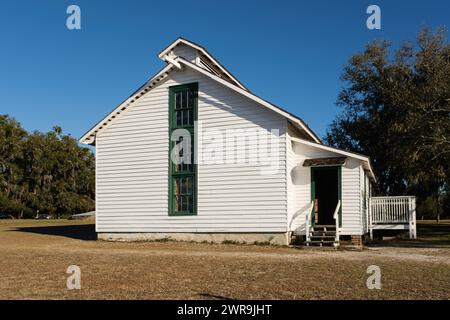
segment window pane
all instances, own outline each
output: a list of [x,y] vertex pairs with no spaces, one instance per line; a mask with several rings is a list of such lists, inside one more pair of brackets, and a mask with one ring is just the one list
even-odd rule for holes
[[193,91],[189,91],[188,94],[188,108],[193,109],[194,105],[194,100],[195,96]]
[[176,110],[185,109],[193,109],[195,104],[195,92],[186,90],[186,91],[177,92],[175,95],[175,108]]
[[178,154],[181,158],[183,155],[184,150],[183,147],[183,143],[184,139],[183,136],[180,136],[177,141],[176,144],[177,142],[177,148]]
[[188,196],[187,199],[187,211],[192,212],[193,212],[193,205],[192,196]]
[[184,196],[184,201],[183,205],[184,205],[183,209],[184,211],[188,211],[188,202],[189,196]]
[[175,180],[175,189],[176,195],[192,195],[193,183],[192,177],[188,176],[186,177],[176,177]]
[[188,110],[184,110],[183,112],[182,110],[182,124],[183,126],[188,125],[188,112],[189,112]]
[[184,211],[193,212],[193,177],[176,177],[175,180],[175,193],[174,197],[175,203],[175,207],[176,211]]
[[182,108],[185,108],[183,109],[187,108],[187,91],[183,91],[182,94]]
[[192,110],[188,110],[187,113],[188,111],[188,124],[190,125],[194,125],[193,112]]
[[184,178],[183,185],[183,194],[189,194],[189,188],[188,186],[190,182],[190,178],[186,178],[188,177]]
[[176,125],[178,126],[182,126],[182,111],[178,111],[174,112],[176,113]]
[[[189,195],[193,194],[192,185],[192,183],[187,183],[186,186],[186,194],[190,194]],[[189,178],[190,180],[192,179],[190,178]]]
[[175,143],[173,147],[174,153],[174,164],[173,162],[175,172],[193,172],[194,168],[193,164],[194,162],[194,142],[191,138],[191,143],[190,148],[183,144],[183,137],[179,137]]
[[181,93],[176,93],[175,96],[175,107],[176,109],[180,109],[181,107]]
[[180,142],[180,138],[179,140],[175,142],[174,149],[174,154],[175,160],[174,158],[175,171],[177,172],[181,170],[181,160],[180,153],[182,153],[181,146],[179,143]]
[[178,197],[180,198],[180,211],[185,211],[184,201],[184,197],[182,196]]

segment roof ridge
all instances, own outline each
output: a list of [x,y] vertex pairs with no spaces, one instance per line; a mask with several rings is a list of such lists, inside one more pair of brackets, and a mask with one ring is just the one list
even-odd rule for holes
[[158,55],[159,58],[166,62],[168,62],[165,57],[171,50],[181,43],[189,46],[202,53],[220,70],[228,77],[239,87],[249,92],[249,89],[240,82],[228,69],[224,66],[204,47],[192,41],[182,37],[178,37],[178,38],[162,50]]

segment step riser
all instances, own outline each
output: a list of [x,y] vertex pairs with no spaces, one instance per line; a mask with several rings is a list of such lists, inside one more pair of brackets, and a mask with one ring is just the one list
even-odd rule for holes
[[306,246],[325,247],[338,247],[339,243],[336,239],[336,227],[318,227],[316,226],[310,231],[309,236],[309,241],[305,242]]
[[[308,247],[319,247],[336,248],[339,246],[339,242],[335,242],[335,235],[317,236],[312,235],[312,233],[310,233],[309,241],[304,241],[303,244],[304,245]],[[301,237],[297,236],[292,236],[294,237],[290,240],[293,244],[298,243],[298,242]]]
[[340,245],[336,243],[306,243],[306,246],[311,247],[337,247]]

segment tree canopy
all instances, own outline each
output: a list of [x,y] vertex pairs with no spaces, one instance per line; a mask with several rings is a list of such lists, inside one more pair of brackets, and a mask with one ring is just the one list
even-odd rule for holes
[[33,217],[37,211],[58,217],[62,215],[79,213],[94,210],[95,186],[95,160],[94,155],[89,149],[80,147],[75,139],[68,135],[64,135],[60,127],[54,127],[52,132],[44,133],[37,132],[29,133],[14,119],[6,115],[0,115],[0,212],[4,212],[17,217]]
[[436,211],[443,209],[437,207],[440,199],[441,204],[449,201],[450,125],[450,46],[445,28],[441,28],[435,31],[425,27],[419,33],[415,42],[406,42],[394,51],[390,42],[384,40],[380,40],[369,43],[363,52],[353,55],[344,69],[341,77],[343,84],[336,103],[343,109],[330,126],[325,139],[331,145],[362,153],[371,157],[378,180],[379,192],[388,195],[402,195],[409,194],[418,196],[419,202],[428,203],[433,199]]

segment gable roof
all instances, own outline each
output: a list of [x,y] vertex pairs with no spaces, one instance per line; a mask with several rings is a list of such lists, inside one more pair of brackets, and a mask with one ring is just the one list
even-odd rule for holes
[[167,77],[170,72],[176,67],[171,64],[169,64],[152,77],[143,85],[116,107],[101,120],[87,131],[79,140],[80,143],[85,144],[95,145],[95,137],[99,131],[103,130],[106,126],[112,122],[117,118],[129,107],[136,103],[139,98],[140,98],[163,80]]
[[268,108],[272,110],[291,121],[299,126],[310,135],[313,140],[320,143],[320,139],[306,124],[303,120],[299,118],[279,107],[257,96],[250,91],[241,89],[231,84],[212,74],[198,66],[180,57],[178,57],[177,61],[190,68],[206,76],[243,95],[258,103],[263,106]]
[[[200,73],[221,84],[267,108],[279,114],[301,129],[315,142],[321,144],[320,138],[312,131],[302,119],[275,105],[257,96],[251,92],[241,84],[203,48],[193,43],[181,38],[179,38],[166,48],[158,55],[168,64],[144,84],[106,116],[83,135],[79,140],[79,143],[95,145],[95,136],[107,126],[116,119],[129,107],[137,103],[140,98],[167,77],[170,73],[183,67],[187,67],[190,69]],[[228,77],[213,73],[202,67],[179,56],[169,55],[169,52],[176,46],[181,43],[190,46],[208,56]]]

